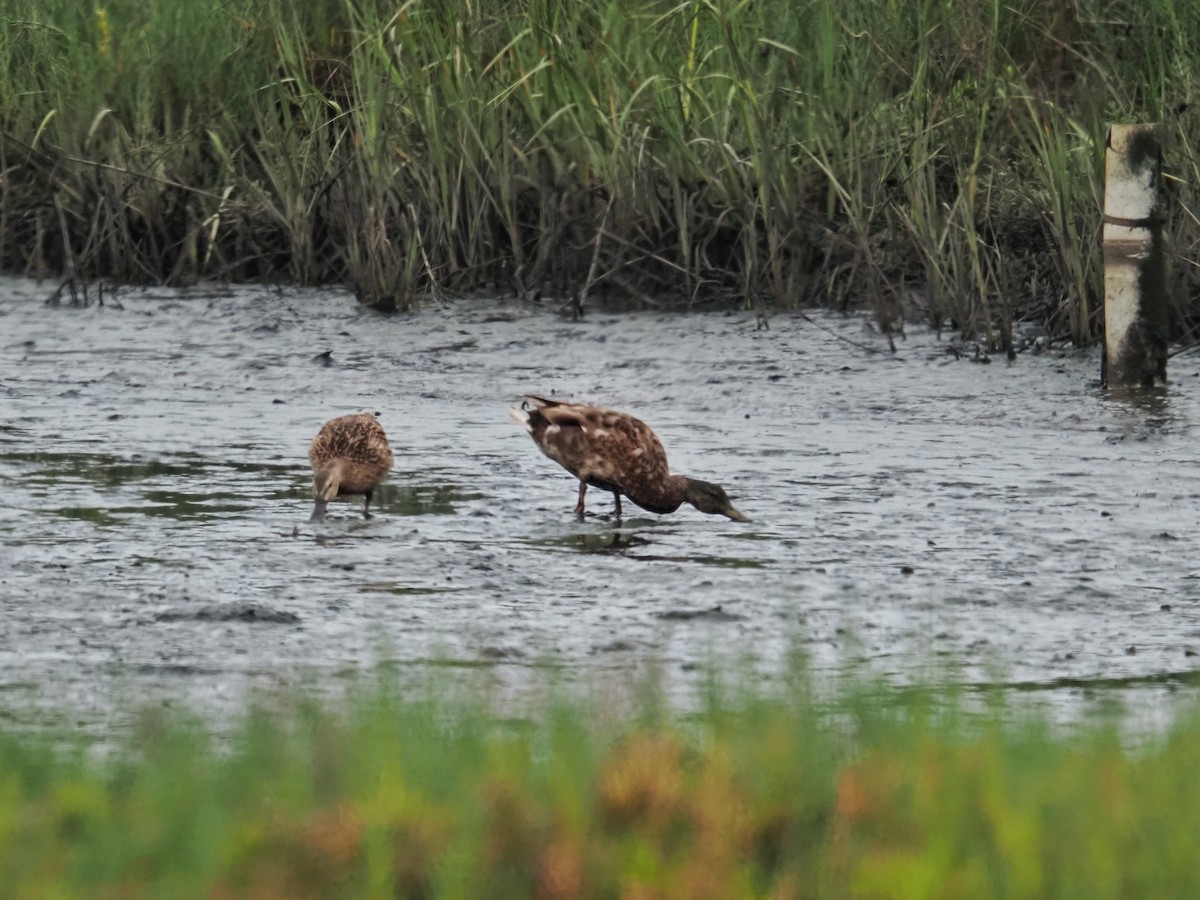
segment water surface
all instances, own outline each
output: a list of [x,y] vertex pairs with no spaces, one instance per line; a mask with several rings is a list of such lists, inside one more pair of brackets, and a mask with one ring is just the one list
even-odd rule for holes
[[[901,682],[930,677],[1022,688],[1065,708],[1112,703],[1152,718],[1195,691],[1200,630],[1195,424],[1200,418],[1198,356],[1176,356],[1169,389],[1135,401],[1110,398],[1097,387],[1098,355],[1064,350],[985,362],[916,327],[891,355],[854,346],[887,347],[858,317],[775,315],[762,331],[752,313],[600,312],[572,322],[539,305],[476,300],[391,318],[364,311],[342,292],[255,289],[123,290],[103,305],[46,307],[47,285],[0,280],[0,534],[0,708],[11,721],[38,722],[52,710],[100,731],[120,724],[125,702],[185,704],[219,716],[241,707],[248,691],[303,683],[329,689],[383,660],[408,673],[453,672],[517,694],[541,672],[584,684],[646,668],[661,672],[669,691],[685,696],[709,658],[755,656],[766,679],[798,645],[820,672],[865,671]],[[659,517],[628,506],[622,522],[611,518],[611,498],[591,490],[586,522],[572,516],[577,483],[535,448],[504,412],[525,391],[598,402],[637,413],[660,433],[675,471],[722,483],[754,523],[739,524],[691,510]],[[358,501],[337,501],[324,525],[310,526],[308,443],[326,418],[359,410],[379,411],[397,460],[367,522]]]

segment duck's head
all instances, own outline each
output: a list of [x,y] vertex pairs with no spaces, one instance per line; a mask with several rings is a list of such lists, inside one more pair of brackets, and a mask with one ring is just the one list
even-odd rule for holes
[[325,467],[315,473],[313,477],[313,498],[327,501],[335,498],[340,488],[341,472],[339,465],[334,464]]
[[314,509],[309,522],[323,522],[328,501],[333,499],[337,496],[340,486],[340,469],[335,464],[322,469],[313,474],[313,485]]
[[732,520],[742,522],[750,522],[749,518],[735,508],[723,488],[718,485],[694,479],[688,479],[684,499],[698,510],[705,513],[725,515]]

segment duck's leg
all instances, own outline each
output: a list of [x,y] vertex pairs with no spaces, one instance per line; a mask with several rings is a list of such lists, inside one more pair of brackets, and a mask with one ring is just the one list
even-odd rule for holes
[[581,479],[580,484],[577,505],[574,510],[575,514],[581,518],[583,518],[585,514],[585,503],[584,499],[587,487],[587,483]]
[[621,499],[620,492],[614,490],[613,493],[615,504],[614,513],[615,517],[620,518],[622,514]]
[[364,518],[369,519],[373,517],[369,511],[369,507],[372,496],[372,490],[368,489],[365,493]]

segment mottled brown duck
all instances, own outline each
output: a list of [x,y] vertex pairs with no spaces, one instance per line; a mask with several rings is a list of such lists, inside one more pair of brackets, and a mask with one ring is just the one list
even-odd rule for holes
[[324,519],[328,502],[338,496],[351,495],[365,495],[364,517],[371,518],[369,507],[374,490],[389,472],[393,464],[393,458],[385,432],[375,417],[369,414],[352,414],[333,419],[325,423],[311,444],[309,458],[313,471],[313,494],[315,503],[310,522],[319,522]]
[[526,395],[520,408],[510,407],[509,414],[528,431],[542,452],[578,478],[580,483],[576,514],[583,516],[585,495],[588,485],[614,493],[615,515],[621,516],[621,495],[643,509],[660,514],[673,512],[685,501],[704,513],[724,515],[736,521],[751,521],[733,506],[725,491],[719,485],[670,473],[665,450],[656,435],[645,423],[629,414],[582,404],[561,402],[534,395]]

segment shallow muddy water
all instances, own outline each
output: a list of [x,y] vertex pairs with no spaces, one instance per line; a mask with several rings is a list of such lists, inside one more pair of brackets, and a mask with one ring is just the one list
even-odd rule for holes
[[[53,710],[98,733],[121,725],[131,702],[182,704],[219,717],[242,707],[247,691],[301,683],[329,690],[384,660],[409,675],[479,679],[501,692],[518,693],[553,671],[557,680],[592,685],[639,670],[661,671],[667,690],[684,697],[712,658],[753,656],[766,679],[800,646],[818,672],[865,671],[901,682],[926,679],[1009,685],[1064,710],[1116,705],[1145,720],[1192,700],[1200,674],[1200,563],[1194,427],[1200,419],[1200,356],[1173,358],[1171,387],[1139,402],[1109,398],[1097,387],[1098,354],[1053,351],[985,364],[948,353],[949,342],[916,327],[892,354],[869,354],[843,339],[885,348],[859,318],[776,316],[760,331],[752,313],[593,312],[576,323],[534,304],[465,301],[404,318],[368,314],[342,293],[261,289],[123,290],[100,307],[46,307],[47,285],[0,279],[0,598],[0,715],[20,724],[43,723]],[[659,431],[676,471],[723,483],[752,524],[707,517],[688,507],[661,517],[628,506],[623,522],[610,518],[611,498],[590,490],[587,521],[572,516],[577,483],[538,451],[504,411],[524,391],[588,400],[635,412]],[[325,524],[311,526],[307,444],[325,419],[356,410],[379,411],[397,462],[368,522],[358,500],[334,502]]]

